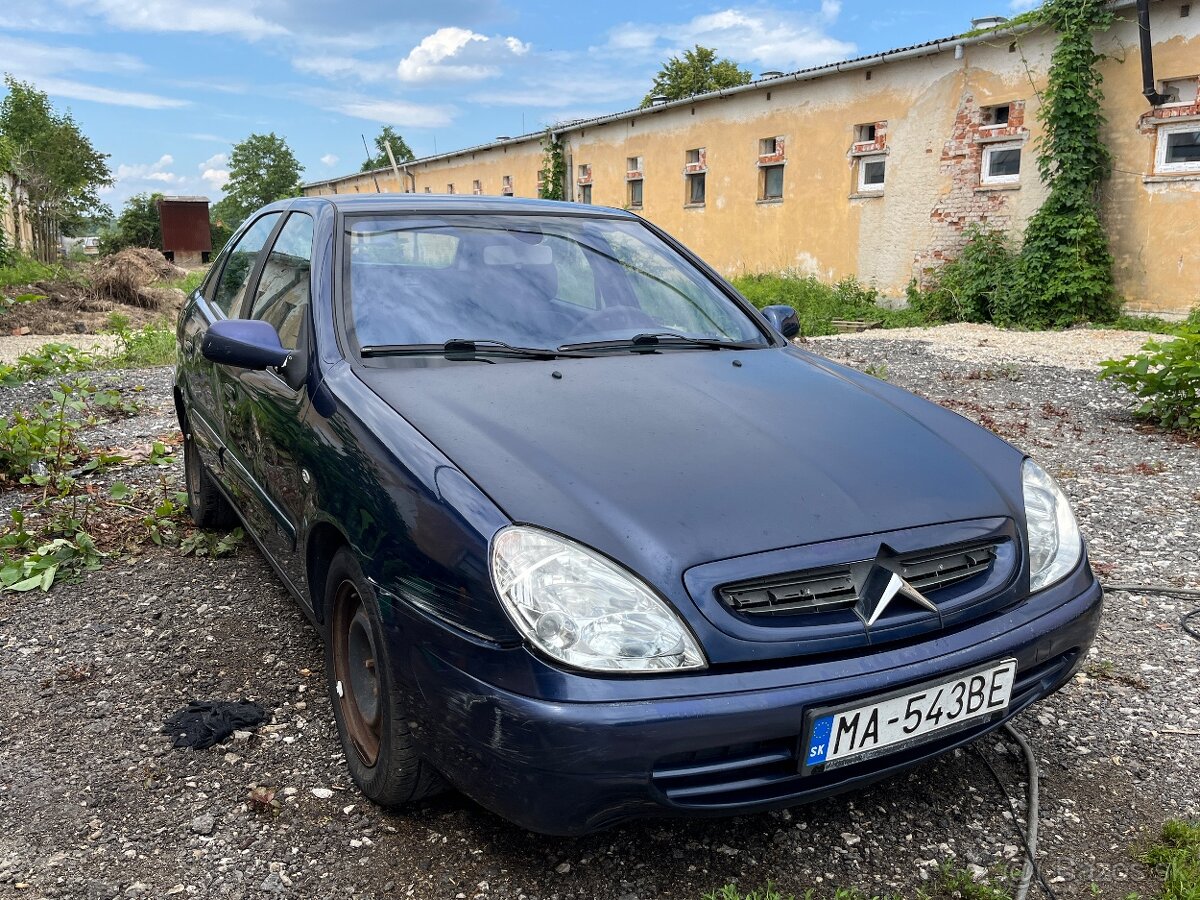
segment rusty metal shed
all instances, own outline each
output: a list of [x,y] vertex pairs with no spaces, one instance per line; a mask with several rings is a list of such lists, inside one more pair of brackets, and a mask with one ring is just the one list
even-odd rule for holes
[[207,264],[212,248],[208,198],[199,196],[168,196],[158,200],[158,209],[160,218],[163,252],[166,257],[180,266]]

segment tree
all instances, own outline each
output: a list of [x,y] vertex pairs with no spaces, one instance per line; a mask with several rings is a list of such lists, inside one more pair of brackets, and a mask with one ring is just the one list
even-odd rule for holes
[[129,198],[116,220],[101,236],[101,252],[107,254],[129,247],[147,247],[162,250],[161,222],[157,203],[164,197],[161,193],[140,193]]
[[21,188],[19,212],[28,219],[32,232],[32,255],[43,262],[52,262],[58,255],[59,237],[63,229],[86,218],[111,213],[98,197],[98,189],[113,183],[106,155],[97,151],[69,114],[56,113],[46,94],[29,83],[6,76],[7,94],[0,106],[0,132],[7,140],[11,153],[10,167]]
[[673,56],[666,62],[655,76],[651,89],[640,105],[644,108],[650,106],[654,97],[664,97],[668,100],[676,100],[699,94],[749,83],[752,79],[751,72],[742,68],[735,62],[726,58],[718,59],[716,50],[696,45],[693,49],[685,51],[682,58]]
[[379,135],[374,138],[376,154],[364,162],[360,171],[366,172],[375,169],[390,167],[391,162],[388,157],[386,147],[390,144],[394,156],[397,163],[402,163],[414,159],[415,155],[402,136],[396,133],[391,125],[384,125]]
[[229,226],[234,229],[251,213],[262,206],[277,200],[299,195],[301,167],[285,140],[272,132],[268,134],[252,134],[233,147],[230,159],[230,174],[223,203]]

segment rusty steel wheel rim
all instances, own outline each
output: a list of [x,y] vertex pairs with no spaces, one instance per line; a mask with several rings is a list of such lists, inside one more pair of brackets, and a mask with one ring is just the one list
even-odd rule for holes
[[375,641],[368,614],[357,589],[351,581],[344,581],[337,590],[332,634],[335,676],[335,700],[340,706],[346,732],[362,762],[370,768],[378,759],[382,726],[382,708]]

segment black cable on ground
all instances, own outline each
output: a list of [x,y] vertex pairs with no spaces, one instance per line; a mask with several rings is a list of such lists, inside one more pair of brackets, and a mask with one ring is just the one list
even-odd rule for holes
[[1007,804],[1012,818],[1013,827],[1017,834],[1025,851],[1025,861],[1020,884],[1013,900],[1025,900],[1033,877],[1050,900],[1058,900],[1046,881],[1037,864],[1036,855],[1038,811],[1038,767],[1031,748],[1024,736],[1007,722],[1004,729],[1016,740],[1023,750],[1029,775],[1027,799],[1027,831],[1022,830],[1018,821],[1018,812],[995,768],[975,743],[969,747],[983,763],[988,770],[997,788]]
[[[1177,597],[1183,599],[1200,599],[1200,590],[1174,587],[1165,585],[1119,584],[1103,584],[1104,591],[1133,593],[1149,595]],[[1185,633],[1200,642],[1200,608],[1183,615],[1180,619],[1180,626]]]

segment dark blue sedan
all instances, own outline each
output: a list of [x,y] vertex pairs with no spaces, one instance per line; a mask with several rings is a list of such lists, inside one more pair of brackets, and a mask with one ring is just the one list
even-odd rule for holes
[[384,196],[302,198],[267,206],[243,224],[181,313],[175,399],[183,432],[190,512],[201,527],[241,520],[326,639],[327,678],[350,773],[366,795],[382,805],[406,805],[449,783],[498,814],[537,832],[574,835],[639,816],[739,814],[808,802],[901,770],[979,737],[1064,684],[1082,661],[1097,629],[1102,597],[1068,502],[1053,480],[1023,453],[958,415],[793,345],[797,318],[786,306],[757,311],[699,259],[646,221],[618,210],[507,198]]

